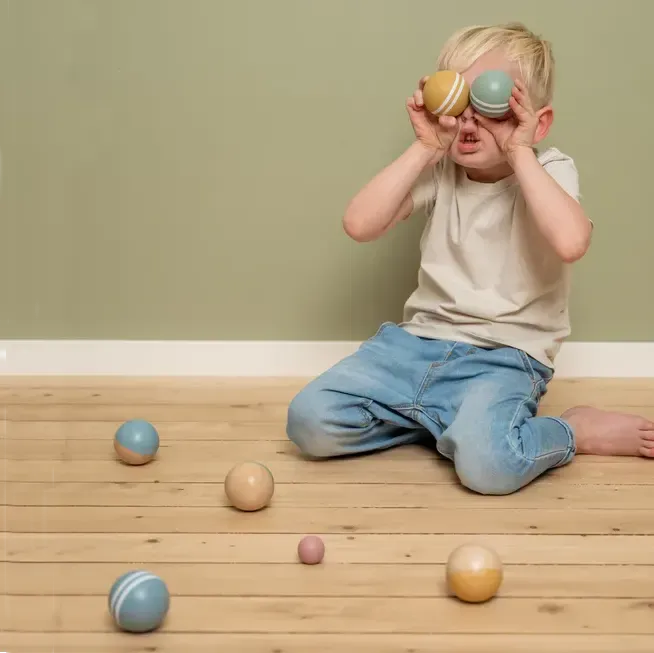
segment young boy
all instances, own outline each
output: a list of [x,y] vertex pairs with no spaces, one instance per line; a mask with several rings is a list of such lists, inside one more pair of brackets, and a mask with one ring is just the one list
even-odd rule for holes
[[572,408],[559,417],[536,416],[538,404],[553,376],[555,355],[570,331],[568,305],[571,264],[585,255],[591,240],[592,224],[579,202],[578,176],[573,160],[553,147],[540,153],[534,148],[548,133],[553,120],[552,97],[554,63],[550,45],[519,24],[465,28],[445,44],[437,67],[461,72],[469,86],[484,70],[502,69],[515,80],[508,119],[486,119],[469,106],[461,116],[434,118],[423,109],[423,79],[406,105],[416,138],[404,153],[368,183],[350,202],[343,219],[345,232],[358,242],[372,241],[418,210],[425,210],[428,219],[421,241],[421,261],[417,288],[407,301],[401,325],[386,323],[354,353],[309,383],[291,402],[288,414],[287,435],[306,456],[323,458],[374,451],[433,437],[439,453],[452,461],[462,485],[482,494],[505,494],[514,492],[551,468],[568,464],[576,453],[654,457],[654,424],[642,418],[584,407]]

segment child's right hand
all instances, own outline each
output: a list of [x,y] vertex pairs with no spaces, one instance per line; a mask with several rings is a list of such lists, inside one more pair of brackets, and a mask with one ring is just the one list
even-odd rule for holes
[[423,91],[424,86],[429,77],[425,76],[420,80],[418,88],[407,101],[407,108],[412,125],[417,138],[423,145],[437,153],[447,153],[458,133],[459,127],[457,118],[450,116],[435,117],[424,108]]

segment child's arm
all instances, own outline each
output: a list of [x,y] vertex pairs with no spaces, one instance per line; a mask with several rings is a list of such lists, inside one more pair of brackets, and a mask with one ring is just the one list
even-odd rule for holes
[[410,216],[414,209],[414,203],[410,192],[413,185],[426,167],[434,164],[438,156],[419,141],[415,141],[404,153],[366,184],[349,203],[343,218],[343,225],[346,232],[350,237],[359,242],[365,242],[375,240],[388,231],[397,223]]
[[590,245],[592,230],[592,224],[579,202],[563,189],[539,162],[535,153],[531,148],[519,148],[508,156],[520,185],[529,210],[541,232],[562,260],[570,264],[582,258]]
[[434,118],[424,108],[422,90],[427,79],[426,77],[419,81],[419,86],[412,97],[407,100],[407,110],[417,139],[404,153],[366,184],[348,204],[343,220],[343,225],[347,234],[356,241],[363,242],[375,240],[392,228],[397,223],[410,216],[414,209],[411,189],[422,173],[427,167],[435,165],[448,151],[458,131],[458,122],[456,118],[448,117]]
[[532,147],[535,141],[542,140],[548,132],[552,117],[551,107],[545,107],[535,112],[523,80],[516,80],[509,102],[514,118],[499,121],[474,114],[479,123],[492,133],[500,148],[505,154],[520,184],[530,212],[543,235],[563,261],[570,263],[580,259],[586,252],[590,243],[592,224],[578,201],[565,191],[539,162]]

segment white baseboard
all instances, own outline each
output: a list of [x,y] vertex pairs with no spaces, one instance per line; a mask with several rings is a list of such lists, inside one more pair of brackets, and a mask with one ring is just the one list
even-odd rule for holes
[[[0,342],[0,376],[78,376],[181,376],[314,377],[356,349],[359,342],[227,341],[203,342],[171,341],[55,341],[8,340]],[[611,377],[615,378],[654,377],[654,342],[611,342],[607,343],[569,342],[564,344],[557,360],[556,377]]]

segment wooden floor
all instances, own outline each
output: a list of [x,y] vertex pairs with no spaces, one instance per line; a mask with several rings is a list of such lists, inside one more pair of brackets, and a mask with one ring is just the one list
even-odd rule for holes
[[[209,380],[5,379],[0,383],[2,514],[0,596],[0,650],[15,653],[223,652],[228,653],[434,653],[605,653],[654,651],[654,461],[581,457],[510,497],[482,497],[459,488],[450,465],[421,448],[407,447],[364,458],[323,462],[302,461],[284,435],[285,406],[302,383],[292,380]],[[107,613],[107,592],[117,576],[131,568],[146,568],[162,576],[173,594],[169,616],[161,630],[145,637],[115,632]],[[496,599],[484,605],[466,605],[446,595],[443,564],[453,547],[473,539],[495,547],[505,563],[505,581]],[[574,403],[589,403],[654,417],[654,381],[560,381],[553,383],[541,413],[555,415]],[[235,462],[254,458],[268,464],[278,482],[272,505],[257,514],[238,513],[227,506],[221,481]],[[151,420],[161,432],[159,458],[144,467],[128,467],[115,461],[111,439],[120,422],[137,417]],[[296,562],[296,542],[304,533],[322,533],[327,552],[323,564],[311,568]]]

